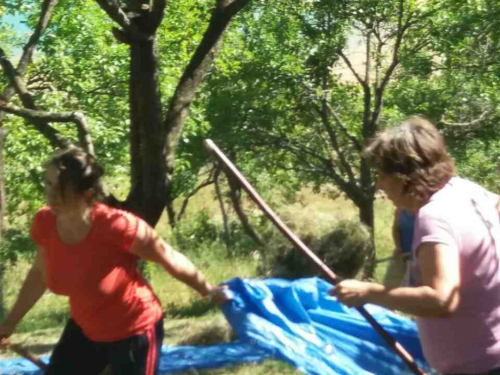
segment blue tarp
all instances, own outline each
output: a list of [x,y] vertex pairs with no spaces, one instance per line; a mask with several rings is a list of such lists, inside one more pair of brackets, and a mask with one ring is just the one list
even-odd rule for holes
[[[246,280],[235,278],[226,283],[233,293],[234,299],[223,307],[223,312],[240,339],[236,342],[210,346],[163,347],[160,374],[180,372],[192,368],[198,369],[213,368],[244,362],[258,362],[270,358],[279,359],[290,363],[303,372],[312,375],[388,375],[392,374],[401,375],[412,374],[396,355],[357,311],[343,306],[326,293],[332,286],[319,278],[288,281],[278,279],[258,280]],[[367,305],[367,309],[385,329],[409,351],[427,371],[414,322],[409,319],[379,307]],[[40,375],[36,368],[24,359],[0,361],[0,374]]]

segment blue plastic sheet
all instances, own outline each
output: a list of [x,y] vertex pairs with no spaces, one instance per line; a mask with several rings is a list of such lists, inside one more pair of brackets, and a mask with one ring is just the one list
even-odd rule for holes
[[[191,368],[199,370],[219,367],[246,362],[259,362],[271,358],[283,360],[292,364],[306,374],[315,375],[401,375],[412,374],[404,364],[357,311],[343,306],[326,293],[332,286],[319,278],[288,281],[278,279],[258,280],[245,280],[237,278],[225,283],[230,287],[234,299],[223,307],[223,312],[240,339],[235,342],[209,346],[163,347],[159,374],[167,374],[185,371]],[[409,319],[379,307],[367,305],[367,309],[385,329],[409,351],[426,370],[430,371],[424,360],[415,324]],[[42,375],[34,365],[22,359],[0,361],[0,374]]]
[[[315,375],[368,375],[413,374],[401,360],[358,312],[339,303],[327,293],[333,287],[322,279],[310,278],[290,282],[278,279],[260,280],[250,280],[234,279],[226,283],[234,293],[234,301],[223,308],[226,317],[242,341],[256,343],[275,357],[291,363],[306,374]],[[366,308],[384,328],[414,356],[421,366],[430,371],[424,359],[415,324],[412,320],[377,306],[367,305]]]

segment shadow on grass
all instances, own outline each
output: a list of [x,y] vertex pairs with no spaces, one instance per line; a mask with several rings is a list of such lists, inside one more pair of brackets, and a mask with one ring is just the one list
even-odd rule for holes
[[175,303],[168,303],[164,309],[166,316],[170,317],[179,318],[199,317],[203,316],[209,312],[217,310],[217,307],[213,303],[208,300],[198,299],[193,301],[187,305],[179,305]]

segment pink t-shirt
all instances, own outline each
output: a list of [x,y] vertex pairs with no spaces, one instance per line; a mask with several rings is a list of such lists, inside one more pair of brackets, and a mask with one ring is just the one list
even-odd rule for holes
[[[419,333],[425,355],[430,365],[443,373],[478,373],[490,370],[500,366],[500,219],[495,206],[499,197],[474,183],[455,177],[443,188],[432,196],[429,202],[419,210],[415,224],[412,250],[416,253],[420,244],[432,242],[447,245],[460,253],[460,302],[456,311],[449,318],[417,318]],[[418,259],[413,266],[412,273],[416,280],[420,280]]]

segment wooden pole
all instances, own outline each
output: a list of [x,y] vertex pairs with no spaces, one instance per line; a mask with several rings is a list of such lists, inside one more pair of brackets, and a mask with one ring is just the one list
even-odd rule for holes
[[49,367],[48,366],[38,358],[22,347],[18,345],[10,343],[8,340],[4,340],[0,342],[0,346],[2,346],[12,351],[28,360],[40,368],[40,369],[45,370]]
[[[206,139],[204,143],[207,148],[226,168],[226,170],[238,180],[242,187],[265,214],[287,238],[291,241],[293,245],[315,264],[326,276],[327,280],[335,285],[339,280],[336,274],[329,268],[289,229],[264,201],[242,174],[216,145],[212,140]],[[386,342],[389,346],[408,366],[416,375],[426,375],[424,371],[419,368],[411,354],[398,342],[391,336],[385,330],[368,312],[364,307],[358,307],[357,309],[360,313],[373,327]]]

